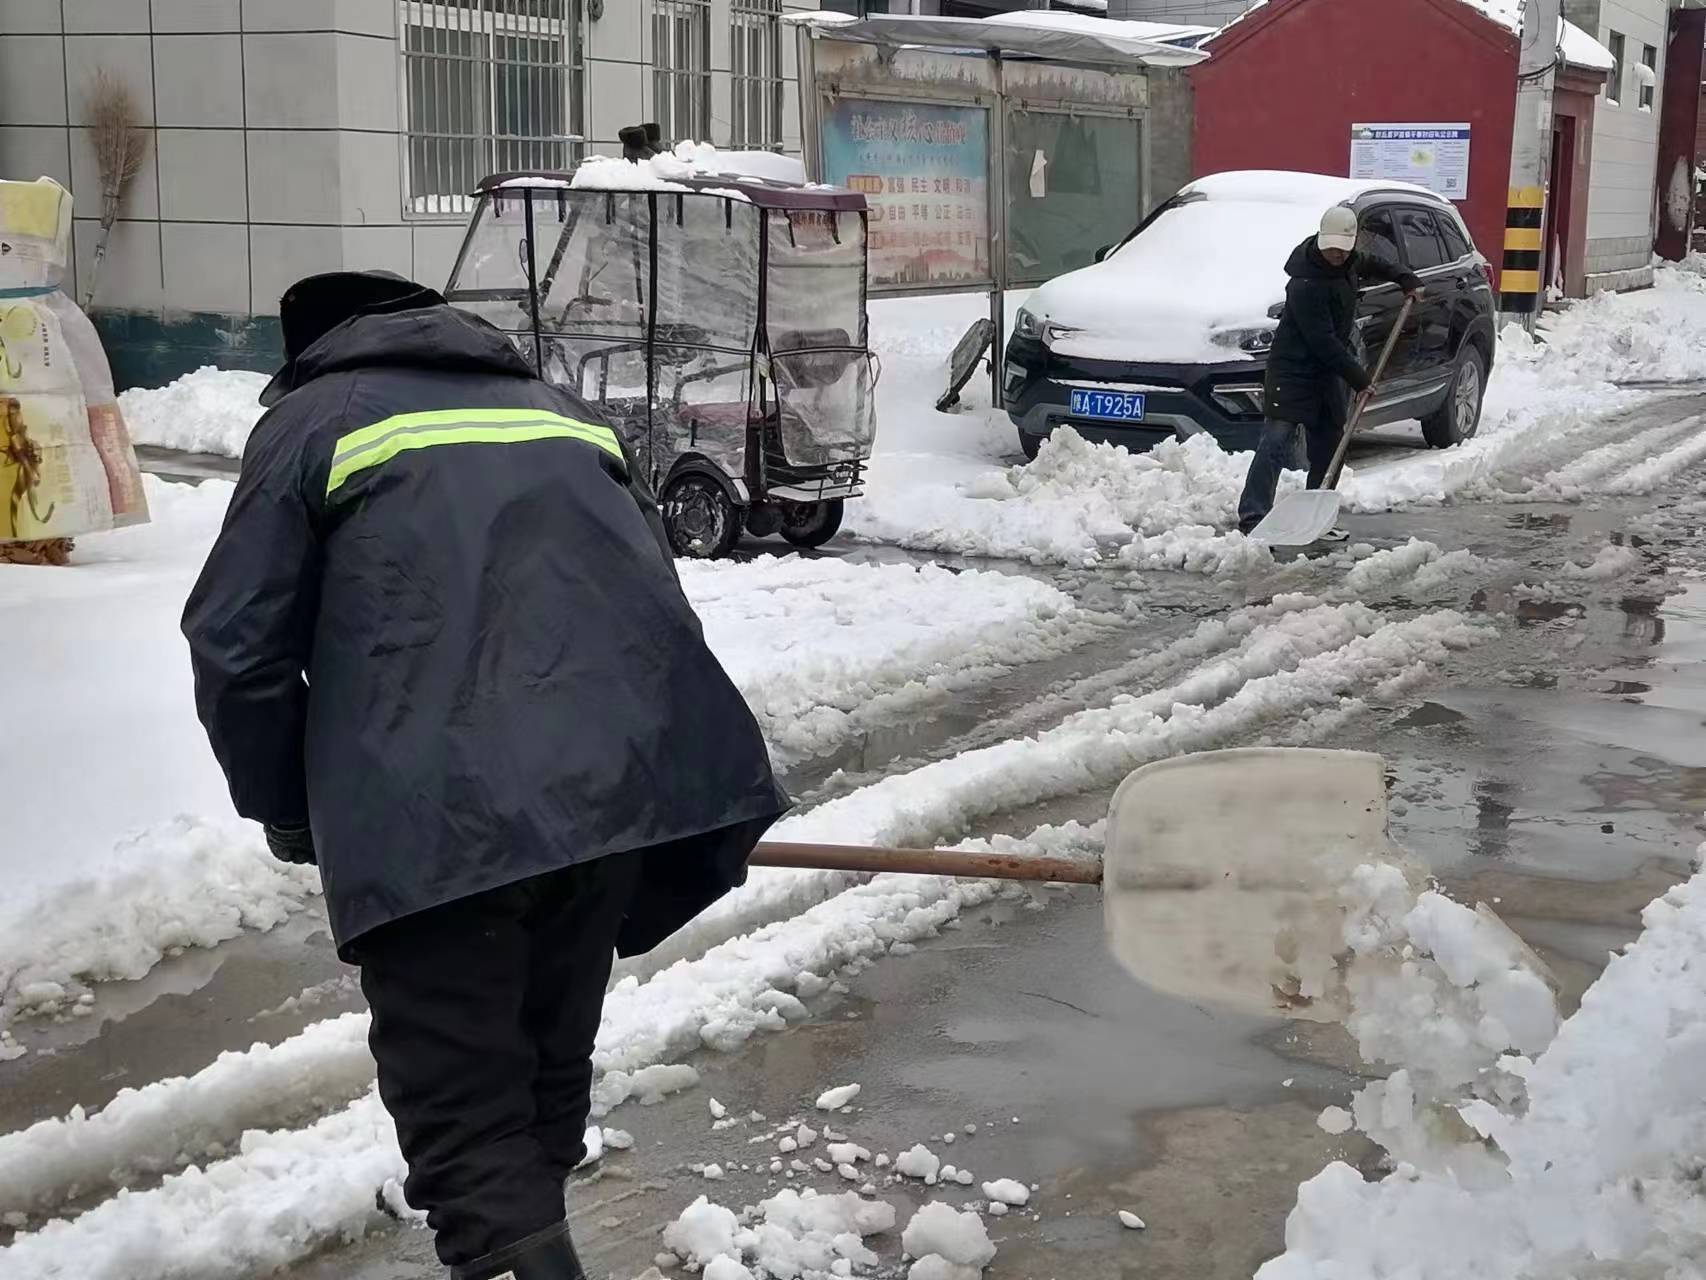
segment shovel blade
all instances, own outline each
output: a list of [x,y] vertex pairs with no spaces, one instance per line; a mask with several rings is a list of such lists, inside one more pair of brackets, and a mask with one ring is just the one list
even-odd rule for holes
[[1103,860],[1106,939],[1117,960],[1145,985],[1182,998],[1242,1013],[1335,1021],[1339,1011],[1322,995],[1331,985],[1332,958],[1343,949],[1338,886],[1359,864],[1389,857],[1383,759],[1376,754],[1335,750],[1256,748],[1203,753],[1157,762],[1136,770],[1123,782],[1112,803]]
[[1341,499],[1335,490],[1318,489],[1293,492],[1280,499],[1250,535],[1251,539],[1273,546],[1296,547],[1307,546],[1316,542],[1333,527],[1340,513]]

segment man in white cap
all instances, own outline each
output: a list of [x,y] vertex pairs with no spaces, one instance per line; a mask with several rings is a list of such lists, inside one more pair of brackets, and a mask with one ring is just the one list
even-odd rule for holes
[[[1318,233],[1297,246],[1288,260],[1286,300],[1267,363],[1264,390],[1266,420],[1238,507],[1239,528],[1248,535],[1273,506],[1279,474],[1289,464],[1298,428],[1306,433],[1309,489],[1320,487],[1346,423],[1346,384],[1361,396],[1367,393],[1372,380],[1352,344],[1361,281],[1366,278],[1397,283],[1412,299],[1421,297],[1421,280],[1398,264],[1358,248],[1358,224],[1354,209],[1338,204],[1325,212]],[[1326,537],[1343,539],[1343,532],[1335,529]]]

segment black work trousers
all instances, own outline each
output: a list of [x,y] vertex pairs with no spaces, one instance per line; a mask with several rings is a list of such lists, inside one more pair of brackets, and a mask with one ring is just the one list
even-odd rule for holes
[[619,927],[634,893],[642,858],[633,854],[610,856],[458,900],[381,926],[358,941],[355,951],[372,1017],[370,1045],[377,1062],[379,1093],[394,1122],[409,1171],[404,1191],[411,1206],[426,1210],[443,1263],[462,1266],[564,1220],[563,1178],[582,1160],[592,1078],[592,1052]]

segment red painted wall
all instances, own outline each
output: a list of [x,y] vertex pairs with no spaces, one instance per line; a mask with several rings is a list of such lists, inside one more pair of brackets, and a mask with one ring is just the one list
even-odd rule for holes
[[1482,254],[1497,268],[1502,259],[1518,54],[1518,37],[1458,0],[1272,0],[1208,45],[1209,59],[1189,70],[1194,91],[1193,174],[1197,176],[1238,169],[1289,169],[1348,175],[1351,125],[1358,122],[1470,122],[1471,128],[1469,199],[1458,205]]
[[1693,218],[1693,173],[1700,109],[1700,95],[1696,86],[1701,84],[1706,40],[1706,11],[1693,9],[1672,11],[1660,103],[1660,124],[1656,178],[1659,215],[1655,251],[1669,261],[1680,261],[1689,253]]
[[[1555,127],[1562,117],[1572,117],[1575,123],[1575,153],[1570,159],[1567,224],[1563,231],[1565,292],[1570,298],[1586,297],[1585,274],[1585,247],[1591,171],[1593,125],[1597,99],[1603,87],[1603,76],[1584,81],[1567,71],[1555,84],[1553,104]],[[1559,199],[1563,193],[1564,176],[1554,172],[1551,176],[1551,199]],[[1551,267],[1545,268],[1545,279],[1550,279]],[[1547,260],[1550,264],[1551,245],[1547,245]]]

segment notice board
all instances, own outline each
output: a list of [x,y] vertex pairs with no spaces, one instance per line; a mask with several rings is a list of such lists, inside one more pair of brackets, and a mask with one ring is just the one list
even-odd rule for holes
[[1351,132],[1349,176],[1354,179],[1378,179],[1402,181],[1422,186],[1447,199],[1461,201],[1467,198],[1471,131],[1469,123],[1355,123]]
[[869,271],[873,286],[920,286],[953,282],[970,287],[991,280],[989,210],[989,138],[986,108],[841,97],[824,112],[822,124],[822,165],[824,181],[865,194],[869,211]]

